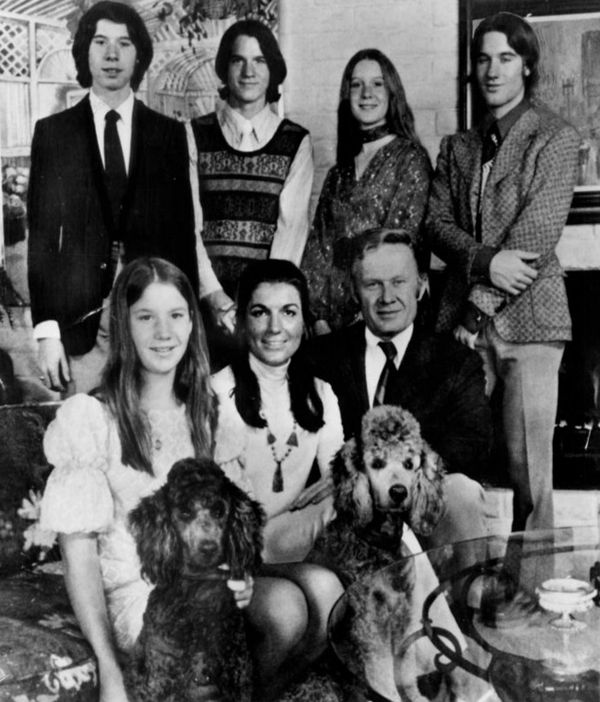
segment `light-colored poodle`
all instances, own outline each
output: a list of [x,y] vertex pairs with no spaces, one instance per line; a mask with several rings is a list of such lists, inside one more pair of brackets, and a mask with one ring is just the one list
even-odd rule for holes
[[[412,552],[402,535],[406,524],[418,535],[428,535],[442,516],[444,504],[442,460],[421,436],[419,424],[409,412],[397,406],[381,406],[368,411],[363,418],[360,437],[347,441],[333,461],[334,500],[337,515],[318,539],[307,560],[319,563],[334,570],[348,589],[344,607],[338,607],[332,625],[345,649],[342,654],[348,668],[355,673],[357,681],[368,681],[371,688],[391,700],[424,700],[416,682],[420,675],[431,672],[431,648],[423,645],[412,646],[406,651],[402,646],[408,633],[420,629],[421,608],[424,596],[435,586],[436,580],[431,567],[424,569],[410,559],[398,565],[399,560]],[[358,682],[353,694],[360,700],[360,686]]]

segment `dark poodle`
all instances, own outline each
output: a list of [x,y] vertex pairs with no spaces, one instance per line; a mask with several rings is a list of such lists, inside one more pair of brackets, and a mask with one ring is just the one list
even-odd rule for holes
[[126,672],[129,689],[134,699],[140,702],[189,702],[201,700],[224,702],[249,702],[252,697],[252,666],[247,645],[243,614],[235,605],[233,594],[226,585],[226,578],[243,579],[245,575],[255,575],[261,564],[263,509],[229,480],[215,463],[208,459],[184,459],[174,465],[164,486],[145,499],[128,515],[142,565],[142,574],[155,586],[150,595],[144,618],[143,628]]

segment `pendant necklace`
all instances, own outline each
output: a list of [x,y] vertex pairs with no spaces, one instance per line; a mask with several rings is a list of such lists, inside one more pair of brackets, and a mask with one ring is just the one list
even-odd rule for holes
[[276,467],[273,477],[272,484],[272,491],[276,493],[282,492],[284,489],[282,466],[284,462],[289,456],[294,447],[298,447],[297,428],[297,423],[295,419],[293,425],[292,430],[286,442],[286,449],[282,456],[278,456],[275,449],[275,444],[277,440],[275,436],[272,432],[265,417],[263,416],[266,422],[267,434],[267,444],[269,445]]

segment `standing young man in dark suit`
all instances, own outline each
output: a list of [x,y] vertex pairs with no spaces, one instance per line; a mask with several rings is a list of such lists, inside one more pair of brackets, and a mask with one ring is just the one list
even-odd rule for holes
[[91,92],[76,106],[37,122],[31,151],[31,178],[28,197],[29,235],[29,284],[34,335],[39,342],[39,367],[50,388],[88,391],[96,385],[107,351],[108,317],[106,303],[118,266],[140,255],[157,255],[166,258],[184,270],[197,290],[198,278],[186,139],[184,126],[146,107],[133,97],[152,59],[152,43],[141,17],[130,7],[122,3],[103,0],[86,12],[79,23],[72,49],[80,84]]
[[570,320],[562,270],[555,251],[569,211],[575,179],[580,138],[574,129],[544,106],[529,100],[538,76],[539,46],[531,25],[517,15],[501,12],[482,21],[473,37],[471,55],[476,84],[488,111],[479,127],[443,139],[431,193],[426,227],[431,248],[448,266],[436,329],[450,332],[465,345],[478,350],[484,362],[488,395],[499,380],[503,383],[503,431],[508,454],[508,471],[514,490],[513,530],[547,528],[553,525],[552,484],[552,441],[557,408],[558,372],[565,341],[570,338]]
[[491,430],[489,406],[485,396],[482,363],[478,355],[455,341],[423,332],[415,323],[418,302],[423,293],[424,279],[420,272],[410,236],[399,230],[373,229],[357,237],[352,266],[353,284],[364,321],[334,333],[316,338],[309,349],[318,374],[330,383],[338,398],[346,438],[360,435],[361,416],[375,404],[397,404],[413,414],[420,424],[422,435],[441,457],[449,474],[444,481],[446,508],[442,519],[424,545],[432,547],[484,535],[483,508],[483,491],[477,480],[487,461]]

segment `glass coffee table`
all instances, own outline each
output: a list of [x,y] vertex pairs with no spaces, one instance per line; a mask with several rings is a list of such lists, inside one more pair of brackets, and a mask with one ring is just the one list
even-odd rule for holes
[[394,702],[430,699],[467,702],[597,702],[600,698],[600,543],[596,527],[577,527],[546,531],[514,533],[507,537],[492,536],[411,555],[352,584],[336,604],[330,618],[329,633],[331,645],[363,699],[378,702]]

